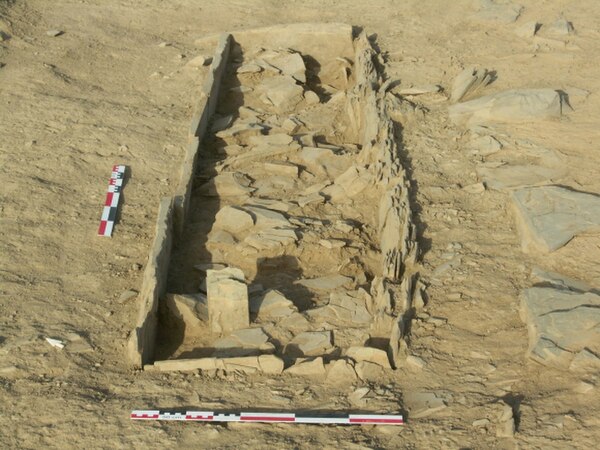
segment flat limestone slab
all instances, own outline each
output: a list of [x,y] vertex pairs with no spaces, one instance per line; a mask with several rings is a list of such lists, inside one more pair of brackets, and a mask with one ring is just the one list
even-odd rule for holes
[[556,186],[537,187],[523,188],[514,192],[512,197],[522,241],[523,250],[527,252],[534,248],[546,252],[551,252],[565,245],[575,236],[583,233],[600,231],[600,196],[578,192]]
[[166,290],[168,270],[173,242],[173,201],[171,197],[166,197],[161,200],[158,213],[155,237],[151,248],[146,266],[140,291],[140,308],[135,328],[130,336],[127,347],[128,356],[132,364],[137,367],[141,367],[152,360],[154,352],[158,321],[157,315],[159,299],[164,295]]
[[484,182],[487,188],[498,190],[519,188],[521,187],[554,182],[564,175],[565,171],[560,168],[552,168],[534,165],[511,165],[495,168],[476,168],[477,172]]
[[458,125],[465,124],[471,125],[480,123],[497,122],[519,122],[546,119],[554,117],[560,117],[562,113],[562,100],[560,95],[555,89],[516,89],[482,97],[469,101],[452,105],[449,109],[449,114],[451,121]]
[[259,372],[274,375],[279,374],[283,371],[284,363],[281,359],[273,355],[254,356],[225,358],[204,358],[156,361],[152,366],[145,366],[145,370],[168,371],[195,371],[200,370],[204,371],[217,370],[217,369],[252,373]]
[[534,287],[523,291],[521,295],[520,315],[522,320],[527,324],[529,335],[529,356],[538,362],[566,367],[575,355],[587,349],[597,352],[600,348],[600,296],[590,292],[582,293],[548,287]]
[[332,275],[318,278],[298,280],[296,283],[312,289],[321,290],[332,290],[340,287],[350,283],[352,280],[351,278],[341,275]]

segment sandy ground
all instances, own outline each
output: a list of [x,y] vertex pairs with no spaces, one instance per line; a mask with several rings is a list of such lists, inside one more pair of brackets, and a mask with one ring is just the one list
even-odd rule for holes
[[[547,257],[522,254],[507,194],[495,190],[473,196],[459,187],[477,182],[475,158],[466,151],[463,132],[448,122],[446,102],[435,96],[415,99],[429,110],[424,119],[404,123],[403,155],[413,181],[423,249],[423,279],[429,284],[427,313],[444,319],[434,327],[414,327],[410,351],[427,362],[421,372],[402,368],[371,384],[373,394],[362,407],[370,411],[409,412],[405,427],[364,427],[131,423],[130,409],[179,408],[351,409],[348,397],[359,386],[330,386],[286,376],[272,378],[232,374],[215,379],[195,374],[164,374],[133,372],[124,359],[124,346],[138,310],[135,301],[118,302],[122,291],[138,288],[153,232],[159,197],[173,193],[184,152],[194,90],[205,72],[184,69],[186,61],[204,51],[193,44],[196,39],[216,32],[298,21],[344,22],[365,27],[388,56],[388,75],[400,79],[403,86],[436,83],[449,88],[455,75],[466,65],[477,64],[497,71],[498,80],[486,89],[490,93],[517,87],[579,88],[592,92],[586,99],[572,99],[573,110],[560,120],[506,127],[505,133],[515,139],[527,139],[565,154],[568,172],[560,183],[587,192],[600,192],[597,149],[600,108],[598,65],[600,58],[600,7],[596,1],[521,1],[525,8],[515,25],[477,20],[477,2],[460,0],[341,2],[328,0],[293,2],[227,0],[214,2],[140,0],[70,1],[19,0],[1,3],[0,84],[0,184],[0,446],[4,448],[317,448],[593,448],[600,435],[599,395],[594,374],[577,375],[544,367],[525,359],[527,331],[518,314],[518,291],[531,285],[528,271],[536,264],[600,287],[600,237],[580,237]],[[96,232],[110,167],[117,162],[132,169],[122,197],[121,218],[112,239],[97,238]],[[549,23],[564,15],[577,29],[566,48],[544,45],[536,51],[531,41],[517,36],[513,31],[528,20]],[[446,400],[447,407],[427,417],[411,419],[407,399],[416,392],[436,392]],[[518,410],[518,428],[514,438],[497,438],[494,425],[473,421],[495,418],[502,401]],[[83,339],[69,351],[52,348],[44,337],[68,339],[75,333]],[[575,391],[582,380],[595,387],[584,395]],[[443,275],[434,270],[448,261],[456,261]],[[46,31],[60,29],[64,34],[51,38]]]

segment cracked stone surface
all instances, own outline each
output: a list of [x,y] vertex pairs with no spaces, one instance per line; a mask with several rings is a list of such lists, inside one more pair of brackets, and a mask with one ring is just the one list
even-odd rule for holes
[[527,324],[529,337],[529,357],[543,364],[567,367],[580,352],[596,354],[600,351],[600,296],[590,292],[584,293],[546,287],[535,287],[524,290],[521,296],[520,316],[523,321]]
[[600,231],[600,196],[578,192],[557,186],[527,187],[514,192],[512,198],[515,207],[522,243],[523,251],[528,252],[535,249],[545,252],[551,252],[567,244],[574,236],[588,232]]

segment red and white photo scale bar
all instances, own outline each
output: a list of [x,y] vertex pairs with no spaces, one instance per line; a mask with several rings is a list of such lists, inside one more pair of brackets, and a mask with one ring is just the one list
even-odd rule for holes
[[319,415],[287,413],[255,412],[221,413],[206,411],[187,411],[183,412],[152,410],[134,410],[129,417],[133,420],[153,420],[203,422],[253,422],[276,423],[329,424],[356,425],[402,425],[404,421],[402,415],[347,414],[343,415]]
[[117,213],[120,195],[126,168],[124,165],[114,165],[112,170],[103,211],[101,218],[100,226],[97,235],[111,237],[113,228]]

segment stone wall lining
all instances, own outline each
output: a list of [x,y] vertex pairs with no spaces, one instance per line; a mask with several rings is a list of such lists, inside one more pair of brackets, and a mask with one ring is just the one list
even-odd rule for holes
[[[411,317],[413,290],[417,275],[414,267],[418,254],[415,228],[410,207],[408,178],[400,160],[393,122],[386,108],[386,91],[379,54],[373,49],[365,33],[361,32],[353,42],[355,86],[347,93],[346,108],[354,134],[352,138],[363,147],[357,161],[374,173],[376,186],[382,190],[378,221],[379,240],[381,249],[381,272],[372,283],[373,303],[369,305],[374,318],[371,336],[389,339],[388,354],[393,368],[399,366],[398,356],[404,340],[407,324]],[[128,343],[129,358],[134,366],[157,370],[210,370],[214,369],[239,370],[248,372],[281,373],[284,361],[271,354],[244,358],[206,358],[181,360],[153,361],[156,336],[158,303],[166,291],[166,279],[174,236],[181,236],[186,224],[193,181],[199,150],[211,119],[217,107],[220,86],[234,38],[264,39],[269,28],[259,30],[221,35],[209,73],[203,84],[192,118],[189,141],[181,171],[180,181],[173,198],[161,199],[155,237],[148,260],[140,293],[141,303],[136,327]],[[340,37],[352,27],[336,25],[324,29],[323,33],[341,32]],[[330,44],[331,48],[342,47],[346,44]],[[291,26],[277,26],[280,32]]]
[[380,278],[373,280],[372,287],[374,318],[372,329],[375,337],[389,337],[388,354],[393,368],[400,364],[399,357],[413,309],[412,298],[417,275],[415,267],[418,256],[418,244],[409,195],[410,183],[401,161],[393,122],[388,112],[386,98],[386,87],[390,84],[384,82],[384,75],[379,69],[381,65],[380,56],[373,48],[363,31],[355,41],[356,50],[354,67],[356,84],[347,97],[346,111],[355,127],[357,141],[363,145],[358,160],[374,172],[376,182],[383,191],[379,207],[378,228],[382,262]]
[[129,339],[127,348],[130,361],[136,367],[141,367],[153,359],[157,330],[157,313],[159,300],[166,292],[167,278],[173,240],[173,228],[172,224],[173,208],[173,199],[165,196],[160,202],[156,226],[155,236],[144,272],[142,284],[140,291],[140,308],[136,325]]
[[215,51],[209,72],[204,80],[198,101],[195,106],[190,127],[190,134],[188,140],[188,145],[180,173],[180,180],[175,192],[174,207],[174,226],[177,237],[181,237],[186,224],[194,175],[198,161],[198,154],[210,120],[216,109],[218,101],[220,86],[230,52],[232,37],[226,33],[221,35]]

